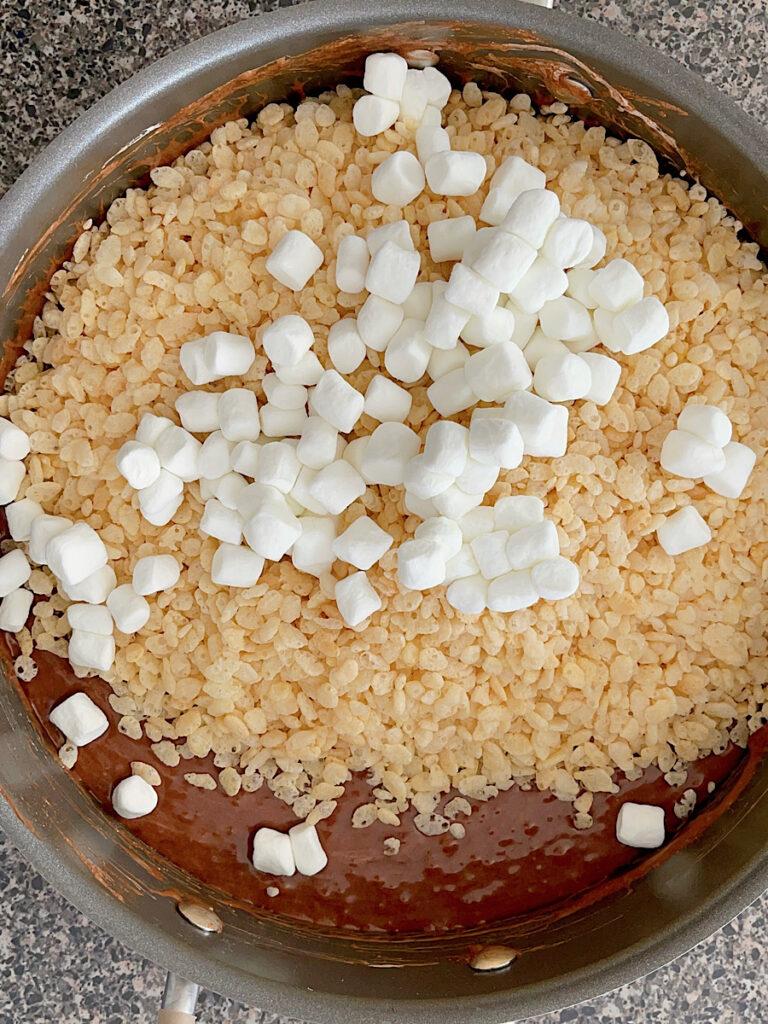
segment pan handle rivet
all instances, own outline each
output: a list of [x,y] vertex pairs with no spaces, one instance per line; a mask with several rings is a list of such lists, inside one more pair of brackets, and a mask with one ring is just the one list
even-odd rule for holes
[[217,914],[210,908],[191,900],[181,900],[177,905],[177,909],[180,915],[197,929],[207,933],[220,933],[223,928],[223,923]]
[[410,67],[420,69],[437,65],[439,58],[435,53],[427,49],[416,49],[403,54]]
[[518,955],[516,950],[505,946],[496,945],[483,948],[474,954],[470,962],[470,966],[473,970],[481,972],[498,971],[509,967]]

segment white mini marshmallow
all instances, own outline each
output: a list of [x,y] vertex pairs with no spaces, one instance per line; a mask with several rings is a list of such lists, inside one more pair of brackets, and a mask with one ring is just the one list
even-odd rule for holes
[[106,547],[96,531],[83,522],[75,524],[50,539],[46,545],[45,558],[52,571],[66,586],[79,584],[88,576],[105,566],[108,559]]
[[75,629],[70,636],[68,647],[68,657],[72,666],[99,672],[108,672],[114,664],[116,646],[114,638]]
[[449,605],[461,613],[468,615],[479,615],[487,605],[488,583],[479,573],[460,578],[450,583],[446,592],[446,598]]
[[256,870],[273,875],[291,876],[295,874],[296,866],[289,835],[270,828],[259,828],[253,838],[252,863]]
[[580,357],[588,364],[591,375],[591,384],[589,390],[584,397],[587,401],[591,401],[600,406],[607,404],[610,400],[618,384],[622,368],[620,363],[608,356],[591,352],[583,352]]
[[477,397],[484,401],[494,402],[506,399],[515,392],[527,389],[531,384],[532,376],[524,355],[520,348],[511,342],[502,342],[473,354],[468,361],[465,368],[467,382]]
[[381,133],[394,125],[400,114],[400,106],[398,102],[373,95],[361,96],[355,103],[352,112],[354,126],[358,133],[365,137],[371,137]]
[[5,510],[7,523],[11,538],[16,541],[29,541],[32,525],[37,518],[44,514],[42,507],[38,502],[28,498],[24,498],[7,505]]
[[711,468],[704,476],[704,482],[713,491],[727,498],[740,498],[756,461],[756,453],[747,446],[738,442],[730,442],[722,450],[725,461],[724,466],[718,470]]
[[98,604],[104,603],[115,588],[116,582],[116,575],[111,566],[107,565],[89,576],[79,584],[65,587],[60,583],[59,587],[70,600]]
[[469,345],[484,348],[498,343],[509,342],[513,336],[515,324],[515,316],[514,311],[498,304],[487,316],[481,317],[472,316],[461,332],[462,339]]
[[594,225],[590,225],[593,237],[591,246],[589,251],[583,259],[576,264],[576,268],[581,269],[590,269],[594,267],[604,258],[607,247],[607,239],[604,233]]
[[543,521],[544,505],[541,499],[531,495],[511,495],[499,499],[492,510],[492,520],[494,529],[502,529],[512,533],[523,528]]
[[173,555],[156,555],[140,558],[135,564],[132,577],[132,585],[137,594],[144,596],[150,595],[173,587],[178,582],[180,575],[180,565]]
[[510,534],[506,553],[513,570],[525,570],[544,560],[554,558],[559,555],[559,541],[556,526],[550,521],[545,520],[522,528]]
[[368,570],[389,550],[393,543],[393,538],[366,515],[357,519],[333,541],[332,548],[334,557],[363,570]]
[[255,350],[250,338],[224,331],[214,331],[204,339],[203,356],[204,362],[211,380],[219,380],[228,376],[243,376],[251,367],[255,358]]
[[405,508],[408,513],[422,519],[438,514],[437,510],[434,505],[431,499],[421,499],[407,490],[403,494],[403,503]]
[[520,349],[525,350],[537,326],[538,321],[538,317],[536,313],[527,313],[519,309],[510,298],[506,303],[506,307],[514,314],[514,330],[509,340],[513,341]]
[[686,478],[696,479],[709,475],[721,473],[726,466],[726,456],[723,449],[713,445],[686,431],[672,429],[666,437],[661,448],[660,462],[663,469],[674,475]]
[[510,572],[511,566],[506,551],[509,535],[504,529],[487,533],[482,533],[470,542],[470,547],[481,574],[486,580],[491,580]]
[[432,304],[433,292],[433,287],[431,282],[423,281],[416,284],[407,298],[402,304],[403,313],[405,318],[417,319],[424,322],[428,315]]
[[487,238],[483,240],[483,244],[479,254],[473,254],[470,263],[472,269],[484,279],[502,292],[510,293],[532,266],[537,257],[537,251],[526,242],[514,235],[500,229],[491,229]]
[[275,374],[282,384],[294,386],[310,386],[316,384],[323,372],[323,366],[314,352],[307,352],[293,367],[281,364],[275,366]]
[[[464,578],[478,574],[478,568],[470,547],[468,543],[463,543],[456,555],[448,559],[446,566],[446,583],[450,583],[455,580]],[[480,511],[480,509],[476,509],[472,511]]]
[[655,295],[645,298],[616,314],[612,322],[612,331],[617,345],[622,352],[628,355],[634,355],[651,347],[667,335],[670,325],[669,316],[664,306]]
[[265,437],[287,437],[300,435],[307,418],[307,412],[304,407],[287,410],[279,408],[269,402],[260,408],[259,412],[261,432]]
[[560,555],[537,563],[530,569],[531,581],[539,597],[550,601],[561,600],[571,596],[578,589],[580,578],[578,567],[572,562]]
[[209,433],[218,429],[219,425],[218,409],[219,393],[200,391],[192,391],[181,395],[174,403],[183,428],[192,433]]
[[595,275],[596,271],[584,268],[576,268],[571,270],[567,273],[568,285],[566,294],[586,308],[591,310],[595,308],[597,304],[593,298],[591,292],[591,285]]
[[508,613],[529,607],[538,600],[538,595],[532,584],[530,571],[514,571],[498,576],[489,582],[487,594],[487,603],[490,610],[504,613]]
[[84,603],[74,603],[67,608],[67,618],[71,629],[85,631],[96,635],[113,636],[113,619],[108,607],[101,605],[95,605]]
[[453,268],[444,295],[446,301],[465,310],[470,314],[482,317],[488,315],[496,307],[499,297],[499,289],[463,263],[456,263]]
[[703,440],[718,447],[724,448],[731,440],[732,434],[732,426],[728,416],[717,407],[703,404],[690,404],[683,409],[678,418],[677,428],[686,431],[699,437]]
[[406,464],[418,453],[421,438],[405,424],[394,422],[386,422],[379,425],[371,435],[361,461],[361,471],[366,478],[376,484],[391,486],[402,486]]
[[404,88],[408,69],[407,61],[398,54],[388,52],[369,54],[365,60],[363,86],[366,91],[380,97],[399,102]]
[[365,239],[370,255],[374,256],[382,246],[389,242],[393,242],[403,249],[414,251],[415,247],[412,239],[410,223],[406,220],[401,219],[383,225],[368,232]]
[[211,565],[211,580],[215,585],[239,588],[248,588],[254,586],[258,581],[264,568],[264,558],[246,546],[221,543],[214,554]]
[[[365,453],[370,442],[370,435],[366,435],[349,442],[343,452],[342,457],[354,467],[367,484],[372,482],[367,476],[362,468],[362,461]],[[314,472],[310,470],[306,472]]]
[[326,511],[332,515],[338,515],[365,493],[366,487],[365,481],[348,461],[340,459],[318,471],[309,488],[311,496],[324,507]]
[[707,523],[693,506],[687,506],[667,516],[657,530],[657,537],[660,545],[668,555],[675,556],[704,545],[711,541],[711,531]]
[[621,805],[618,815],[616,825],[616,839],[623,845],[641,849],[654,849],[662,846],[665,840],[665,829],[664,825],[665,813],[663,807],[649,804],[641,804],[628,801]]
[[432,348],[442,350],[450,350],[455,348],[460,334],[470,318],[471,313],[449,301],[446,296],[447,288],[445,282],[436,282],[433,286],[432,303],[424,324],[424,337],[426,341]]
[[446,105],[450,97],[452,89],[450,81],[446,75],[433,66],[429,66],[423,69],[422,75],[428,92],[429,100],[429,104],[440,110]]
[[215,497],[206,502],[200,524],[200,531],[206,535],[231,544],[239,544],[242,537],[242,520],[237,511],[226,507]]
[[179,350],[179,358],[181,369],[194,386],[199,387],[211,383],[214,379],[205,362],[205,339],[201,338],[184,343]]
[[458,555],[463,545],[463,538],[460,526],[456,521],[442,516],[434,516],[426,519],[417,527],[414,536],[415,540],[421,541],[425,540],[434,542],[441,550],[443,558],[446,563]]
[[434,408],[441,416],[449,417],[476,404],[477,397],[468,383],[464,366],[460,366],[435,380],[427,390],[427,395]]
[[469,457],[465,468],[455,481],[456,487],[467,494],[482,498],[494,485],[498,479],[500,468],[498,464],[486,464]]
[[10,461],[0,456],[0,505],[6,505],[16,499],[23,480],[26,474],[26,469],[23,461]]
[[178,510],[182,503],[184,495],[180,494],[165,504],[148,508],[145,502],[142,502],[141,494],[145,492],[139,492],[140,496],[139,503],[140,508],[143,518],[153,526],[163,526],[168,524]]
[[6,418],[0,417],[0,457],[11,462],[22,461],[30,452],[30,443],[28,435],[20,428]]
[[139,506],[143,516],[151,521],[162,517],[163,513],[175,503],[174,511],[180,505],[183,494],[183,483],[180,478],[166,470],[162,470],[156,480],[149,486],[138,491]]
[[141,777],[137,775],[132,775],[118,782],[113,790],[111,798],[114,811],[120,817],[127,820],[137,819],[150,813],[156,808],[158,801],[158,795],[154,787]]
[[323,254],[320,248],[304,233],[298,230],[289,230],[281,239],[266,261],[266,270],[279,282],[294,291],[302,289],[322,264]]
[[339,436],[336,428],[319,416],[310,416],[305,422],[295,453],[300,463],[313,469],[319,470],[335,460]]
[[479,213],[479,220],[489,225],[500,226],[507,215],[515,199],[513,195],[501,188],[492,187],[489,191]]
[[336,284],[339,290],[347,293],[356,294],[363,290],[370,257],[366,240],[359,236],[352,234],[344,237],[339,244],[336,265]]
[[402,304],[412,291],[419,273],[421,258],[418,252],[402,248],[393,241],[388,241],[372,256],[365,278],[365,287],[369,292],[395,304]]
[[402,207],[409,204],[420,195],[424,188],[425,180],[425,172],[415,155],[405,150],[400,150],[389,156],[376,167],[371,177],[371,190],[375,199],[383,204]]
[[412,130],[421,124],[428,104],[428,90],[421,71],[410,67],[406,74],[406,79],[400,101],[400,113],[399,118],[406,126]]
[[481,154],[470,151],[449,150],[433,154],[427,161],[424,169],[430,190],[437,195],[460,196],[470,196],[477,192],[487,173],[487,167],[485,159]]
[[289,314],[280,317],[265,327],[262,338],[263,348],[270,360],[277,366],[296,366],[310,350],[315,342],[312,328],[304,318],[296,314]]
[[390,302],[378,296],[371,295],[365,302],[358,313],[357,322],[357,329],[365,345],[378,352],[384,351],[403,321],[404,316],[403,307]]
[[518,156],[511,156],[506,158],[495,172],[491,180],[491,186],[502,190],[515,197],[528,190],[534,189],[543,190],[546,184],[546,176],[544,172],[530,164]]
[[[174,475],[184,482],[190,482],[198,479],[200,474],[199,461],[202,444],[190,433],[181,427],[171,426],[164,431],[157,440],[155,448],[160,464],[165,471]],[[146,486],[150,486],[159,478],[159,472],[154,477]]]
[[424,466],[432,471],[456,478],[465,468],[469,450],[469,429],[459,424],[444,419],[431,425],[426,434],[423,456]]
[[430,357],[430,362],[428,366],[428,373],[432,380],[437,380],[456,369],[464,367],[469,358],[470,352],[460,341],[452,349],[434,349]]
[[342,375],[354,372],[363,361],[366,355],[366,346],[359,333],[355,318],[348,317],[338,321],[330,328],[328,338],[328,354],[334,368]]
[[329,516],[302,515],[299,521],[301,526],[301,534],[295,541],[291,550],[291,557],[294,567],[299,570],[318,577],[330,571],[334,558],[332,547],[336,536],[336,528],[334,518]]
[[569,351],[566,345],[545,335],[539,327],[533,333],[523,352],[530,370],[535,371],[538,362],[546,356],[565,356]]
[[439,125],[423,124],[415,132],[415,139],[418,158],[422,164],[426,164],[430,157],[438,153],[450,151],[450,137],[445,129]]
[[430,469],[425,465],[423,455],[416,455],[406,464],[403,475],[403,483],[407,491],[419,499],[427,499],[432,498],[441,493],[456,482],[454,477]]
[[451,260],[460,260],[466,247],[475,235],[476,229],[475,219],[468,215],[430,222],[427,227],[427,234],[431,257],[434,262],[441,262]]
[[[523,457],[523,439],[518,427],[504,415],[502,410],[498,410],[498,415],[493,417],[472,417],[469,433],[469,451],[471,458],[483,464],[508,469],[513,469],[520,465]],[[458,487],[463,485],[457,480]]]
[[403,422],[409,414],[412,404],[412,396],[409,392],[382,374],[377,374],[371,380],[366,390],[364,398],[364,413],[381,422]]
[[294,857],[296,868],[300,873],[306,876],[313,876],[323,869],[328,863],[327,855],[323,849],[318,835],[315,826],[304,821],[290,828],[288,832]]
[[299,385],[285,384],[276,373],[269,373],[262,379],[262,385],[267,401],[278,409],[287,410],[303,409],[306,405],[308,398],[308,393],[306,387]]
[[431,539],[405,541],[397,550],[398,562],[398,579],[406,589],[425,590],[444,583],[446,571],[446,557],[440,544]]
[[16,633],[23,628],[27,620],[32,605],[33,595],[29,590],[18,588],[5,596],[0,603],[0,630]]
[[556,220],[547,233],[544,243],[541,249],[542,256],[555,266],[562,268],[573,268],[590,254],[594,238],[592,226],[586,221],[574,218],[561,217]]
[[310,409],[316,415],[320,416],[341,432],[346,433],[351,431],[362,414],[364,405],[363,395],[355,389],[334,370],[325,371],[310,395]]
[[419,380],[426,372],[431,353],[431,347],[425,339],[425,328],[421,321],[413,319],[405,319],[387,345],[384,359],[385,367],[391,376],[406,383],[413,383]]
[[128,584],[123,584],[112,591],[107,598],[107,607],[112,616],[116,628],[120,631],[126,633],[135,633],[146,625],[150,615],[150,607],[144,596],[137,594],[132,585]]
[[588,393],[591,386],[591,372],[586,361],[581,356],[570,353],[545,356],[537,362],[533,378],[533,386],[536,393],[541,397],[553,402],[565,402],[582,398]]
[[311,495],[310,488],[318,472],[307,467],[303,467],[300,471],[296,481],[288,497],[293,504],[289,507],[294,508],[294,504],[300,508],[304,508],[315,515],[323,517],[328,515],[327,511],[323,505]]
[[298,446],[288,441],[278,441],[268,443],[260,447],[259,454],[259,462],[253,479],[257,482],[272,486],[285,494],[289,493],[293,487],[300,471],[301,465],[297,452]]
[[277,562],[284,556],[301,533],[301,527],[298,519],[292,512],[284,494],[270,485],[255,483],[245,488],[238,497],[237,510],[244,520],[243,533],[246,543],[260,556]]
[[503,230],[512,234],[521,239],[537,250],[541,248],[549,231],[560,214],[560,205],[557,194],[542,187],[523,191],[514,201],[500,225]]
[[589,292],[595,305],[609,312],[619,312],[640,301],[643,297],[644,281],[634,266],[627,260],[619,258],[613,260],[595,273],[589,286]]
[[255,478],[258,471],[258,467],[262,449],[262,445],[247,440],[236,443],[231,452],[230,461],[233,471],[246,477]]
[[136,433],[135,440],[153,448],[157,440],[164,430],[174,424],[169,418],[162,416],[156,416],[150,413],[144,413],[140,421]]
[[109,724],[108,718],[85,692],[77,692],[59,703],[50,711],[49,718],[53,725],[71,742],[78,747],[84,746],[98,738],[107,731]]
[[539,318],[542,331],[550,338],[567,342],[584,338],[592,333],[592,321],[588,309],[570,297],[562,296],[544,304],[539,313]]
[[534,261],[530,268],[513,289],[509,293],[515,304],[527,313],[538,313],[545,303],[564,294],[568,282],[565,272],[540,255]]
[[453,484],[431,500],[434,507],[434,514],[439,514],[446,517],[459,520],[482,502],[484,494],[470,494]]
[[334,595],[340,614],[348,626],[355,628],[381,608],[381,599],[372,586],[364,572],[359,571],[335,583]]

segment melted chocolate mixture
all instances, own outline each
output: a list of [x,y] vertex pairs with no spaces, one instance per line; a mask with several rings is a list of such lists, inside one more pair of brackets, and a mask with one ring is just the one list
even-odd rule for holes
[[[49,709],[71,693],[85,689],[107,713],[112,727],[103,737],[81,749],[73,774],[111,816],[111,787],[130,772],[130,761],[141,760],[156,765],[163,779],[157,809],[148,816],[121,824],[173,862],[229,897],[305,922],[327,927],[390,932],[437,932],[475,926],[548,909],[562,914],[577,900],[595,900],[665,855],[623,847],[615,839],[615,821],[621,803],[627,799],[664,805],[668,833],[680,833],[672,845],[677,849],[713,815],[752,757],[736,747],[693,764],[683,785],[670,788],[655,768],[635,782],[620,781],[620,795],[596,794],[592,810],[595,826],[582,832],[572,825],[572,807],[547,793],[513,788],[487,803],[474,802],[464,838],[424,836],[414,828],[410,811],[397,829],[377,823],[365,829],[352,829],[351,816],[356,807],[370,801],[370,788],[361,776],[351,782],[332,817],[320,823],[317,830],[329,855],[329,864],[318,876],[285,878],[259,874],[249,864],[250,842],[256,827],[269,826],[284,830],[297,822],[291,810],[266,788],[230,798],[219,789],[207,792],[184,782],[184,773],[214,771],[212,761],[183,761],[174,769],[158,763],[146,739],[134,741],[117,732],[117,718],[107,703],[108,687],[98,679],[76,680],[65,661],[37,651],[38,676],[23,688],[35,717],[55,748],[64,740],[48,720]],[[697,791],[696,816],[709,804],[706,814],[685,826],[673,812],[673,804],[691,787]],[[401,840],[399,854],[386,856],[383,841],[391,835]],[[766,735],[753,737],[753,746],[762,747]],[[279,887],[278,897],[267,896],[268,886]],[[709,781],[719,784],[713,795],[707,793]]]

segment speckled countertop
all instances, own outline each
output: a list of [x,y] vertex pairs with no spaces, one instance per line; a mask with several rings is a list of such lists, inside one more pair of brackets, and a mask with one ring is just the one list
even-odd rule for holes
[[[0,0],[0,195],[50,139],[113,86],[178,45],[254,14],[290,4],[287,0],[130,0]],[[55,893],[0,835],[0,1024],[119,1024],[155,1021],[165,972],[134,954],[93,925]],[[750,1024],[764,1021],[768,988],[763,955],[768,935],[768,895],[695,950],[647,978],[585,1004],[538,1018],[541,1024],[588,1021],[597,1024],[619,1021],[634,1024]],[[765,60],[768,0],[561,0],[562,9],[602,22],[668,52],[729,93],[751,114],[768,124],[768,71]],[[291,1024],[286,1020],[204,992],[199,1009],[199,1024]]]

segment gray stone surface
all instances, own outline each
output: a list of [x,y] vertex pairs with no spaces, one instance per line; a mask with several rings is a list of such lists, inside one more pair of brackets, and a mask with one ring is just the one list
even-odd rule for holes
[[[4,191],[48,141],[106,91],[170,49],[251,14],[287,5],[291,0],[131,0],[0,0],[0,192]],[[94,926],[56,894],[0,836],[0,1024],[118,1024],[154,1021],[164,977],[162,970],[135,955]],[[764,897],[729,925],[688,954],[645,979],[587,1003],[539,1018],[540,1024],[631,1022],[635,1024],[754,1024],[765,1020],[766,983],[763,962],[768,929],[768,898]],[[563,8],[644,40],[675,56],[727,91],[751,113],[768,124],[768,74],[764,57],[768,10],[766,0],[561,0]],[[201,998],[200,1024],[290,1024],[286,1021],[207,993]]]

